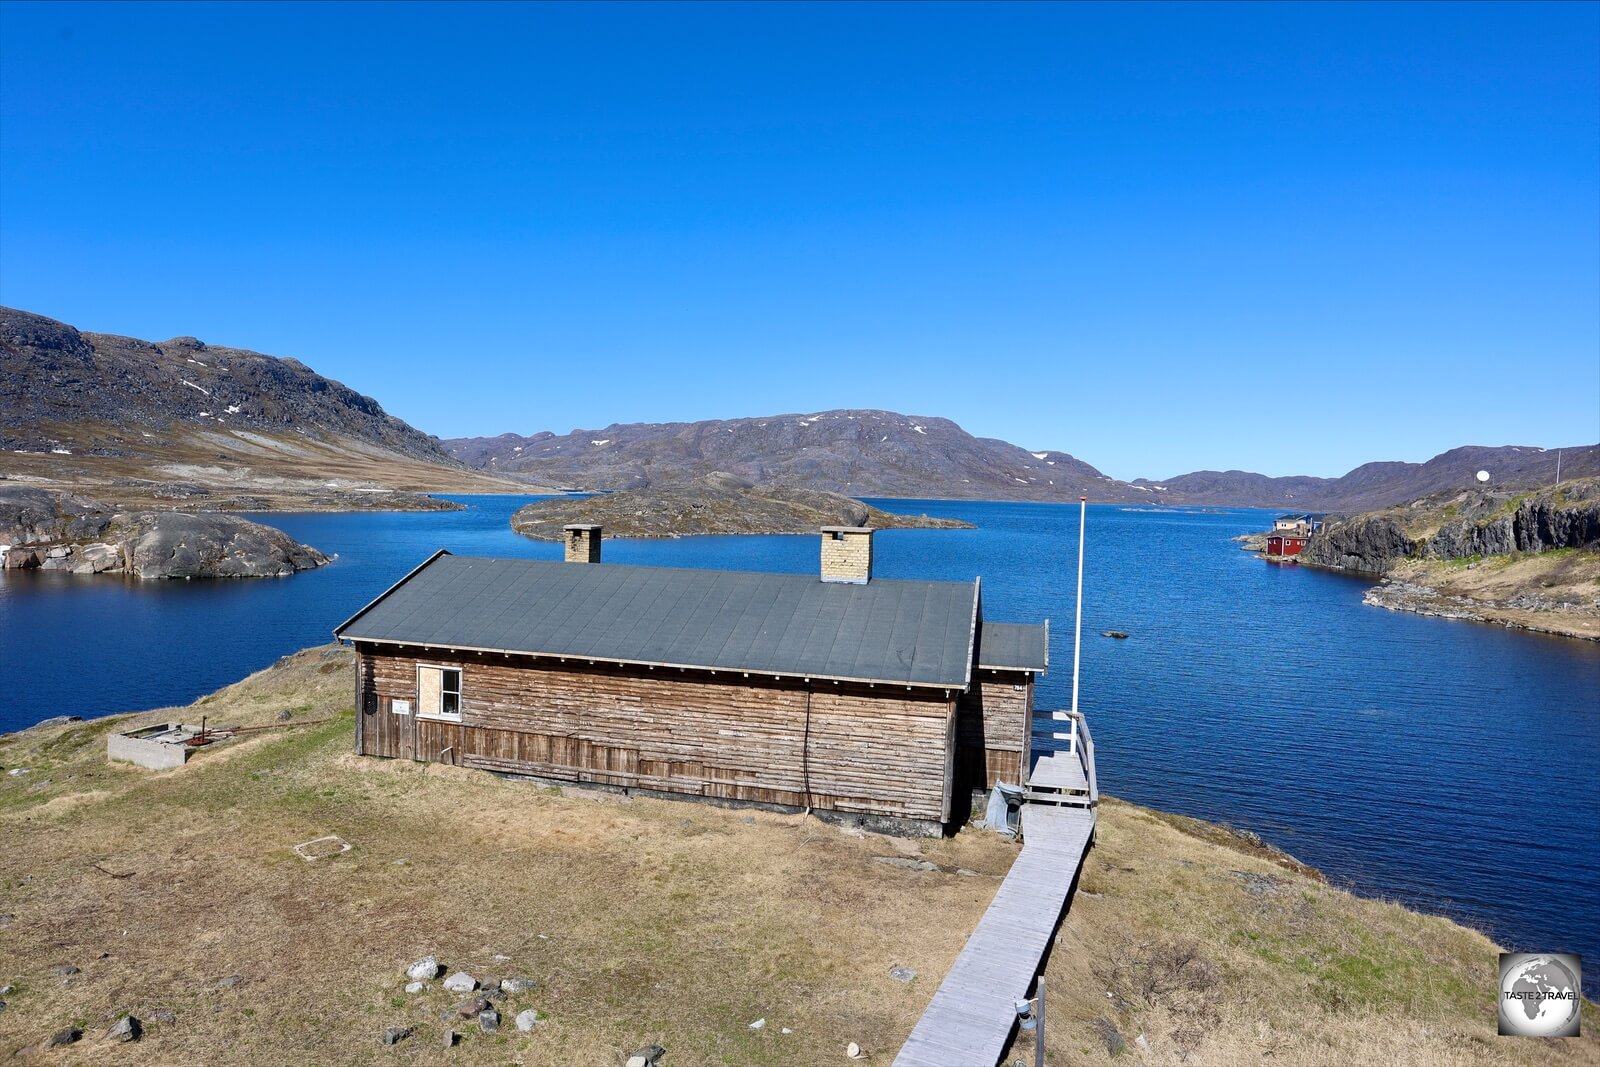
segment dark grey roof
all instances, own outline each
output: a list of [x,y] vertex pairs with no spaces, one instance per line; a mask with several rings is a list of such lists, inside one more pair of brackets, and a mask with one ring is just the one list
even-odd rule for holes
[[988,668],[1004,668],[1043,672],[1048,668],[1048,624],[1017,624],[984,621],[980,629],[978,666]]
[[814,576],[451,556],[440,552],[334,631],[337,637],[348,639],[834,679],[965,689],[969,681],[979,589],[977,583],[878,580],[862,585],[823,582]]

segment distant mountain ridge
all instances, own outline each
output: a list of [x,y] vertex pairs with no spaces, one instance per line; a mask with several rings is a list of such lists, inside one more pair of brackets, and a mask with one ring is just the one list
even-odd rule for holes
[[[1421,463],[1391,461],[1368,463],[1336,479],[1307,476],[1272,477],[1243,471],[1199,471],[1163,480],[1118,481],[1070,454],[1054,450],[1031,450],[997,439],[975,437],[950,420],[877,410],[848,409],[700,422],[613,424],[601,430],[447,439],[441,444],[470,467],[576,489],[603,491],[669,485],[728,470],[757,484],[787,485],[857,496],[1040,500],[1072,500],[1083,494],[1096,502],[1359,511],[1392,505],[1450,487],[1472,484],[1477,470],[1490,470],[1494,486],[1535,487],[1555,481],[1556,451],[1529,446],[1463,446]],[[1600,475],[1600,444],[1562,449],[1563,476]]]
[[1067,453],[1046,450],[1031,452],[1009,442],[974,437],[949,419],[906,415],[880,410],[849,409],[816,413],[664,424],[614,424],[601,430],[445,440],[442,444],[462,461],[480,469],[531,478],[544,484],[591,490],[618,490],[679,483],[726,471],[757,484],[774,484],[839,493],[852,497],[937,495],[943,497],[1066,500],[1085,494],[1096,500],[1135,501],[1152,494],[1115,480]]

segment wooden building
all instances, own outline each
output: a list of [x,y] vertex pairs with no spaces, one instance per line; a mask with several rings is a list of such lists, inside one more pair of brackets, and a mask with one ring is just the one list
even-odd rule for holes
[[1310,536],[1302,533],[1274,533],[1267,536],[1266,543],[1266,554],[1273,556],[1295,556],[1302,552]]
[[438,762],[544,779],[814,811],[928,833],[950,820],[959,792],[1026,778],[1035,676],[1046,669],[1047,626],[984,622],[980,583],[873,579],[871,529],[829,528],[823,532],[822,570],[813,576],[601,564],[599,527],[568,528],[566,562],[433,556],[334,631],[357,648],[357,753]]

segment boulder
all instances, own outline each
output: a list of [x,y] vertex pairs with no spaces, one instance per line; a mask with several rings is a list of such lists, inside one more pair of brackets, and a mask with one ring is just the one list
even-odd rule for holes
[[107,1034],[107,1038],[114,1041],[125,1043],[138,1040],[142,1034],[142,1027],[139,1020],[130,1014],[118,1020],[110,1029]]
[[493,1033],[498,1031],[500,1020],[499,1012],[491,1008],[481,1012],[478,1016],[478,1023],[483,1033]]
[[[431,980],[437,977],[443,968],[434,956],[428,955],[417,960],[407,967],[405,972],[407,977],[414,980]],[[280,714],[280,721],[284,721],[289,717],[287,712]]]
[[392,1046],[407,1038],[413,1034],[414,1028],[407,1026],[389,1027],[384,1030],[382,1036],[382,1043],[386,1046]]
[[533,1030],[539,1021],[539,1013],[533,1009],[526,1009],[515,1016],[515,1025],[519,1031],[526,1032]]
[[505,992],[513,995],[531,992],[536,992],[539,988],[539,983],[533,980],[518,978],[510,978],[500,981],[500,988]]
[[489,1009],[489,1002],[482,997],[470,997],[463,1000],[456,1005],[451,1014],[464,1018],[472,1018]]
[[470,992],[478,988],[478,981],[465,972],[456,972],[445,979],[443,985],[446,990],[459,993]]
[[54,1048],[76,1043],[82,1036],[82,1031],[74,1027],[68,1027],[57,1032],[48,1039],[45,1045],[46,1048]]

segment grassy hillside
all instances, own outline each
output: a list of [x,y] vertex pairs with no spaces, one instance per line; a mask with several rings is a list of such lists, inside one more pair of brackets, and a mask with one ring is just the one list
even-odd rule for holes
[[[0,985],[12,984],[0,1022],[0,1053],[38,1046],[65,1027],[84,1031],[70,1050],[36,1055],[75,1063],[498,1062],[620,1065],[633,1048],[656,1041],[668,1048],[665,1065],[842,1062],[846,1042],[860,1042],[879,1065],[890,1061],[1006,872],[1017,847],[973,830],[939,842],[850,833],[807,818],[539,788],[472,771],[353,757],[350,654],[311,649],[184,709],[181,718],[259,727],[166,773],[106,763],[103,738],[115,726],[167,718],[157,713],[42,728],[0,738],[0,781]],[[1049,969],[1051,1063],[1107,1062],[1111,1026],[1143,1063],[1595,1063],[1596,1041],[1536,1043],[1494,1037],[1494,945],[1477,933],[1382,902],[1358,900],[1258,844],[1214,827],[1108,801],[1099,837]],[[499,1034],[439,1016],[461,999],[438,986],[406,995],[402,968],[425,953],[480,977],[532,978],[540,988],[505,998]],[[306,863],[292,846],[331,833],[350,841],[351,851]],[[146,1026],[138,1044],[114,1044],[104,1034],[120,1014],[132,1011]],[[530,1007],[543,1017],[530,1035],[517,1032],[510,1019]],[[386,1026],[413,1026],[412,1036],[387,1049],[380,1035]],[[452,1052],[439,1039],[447,1024],[464,1035]],[[918,972],[908,984],[889,975],[895,965]]]

